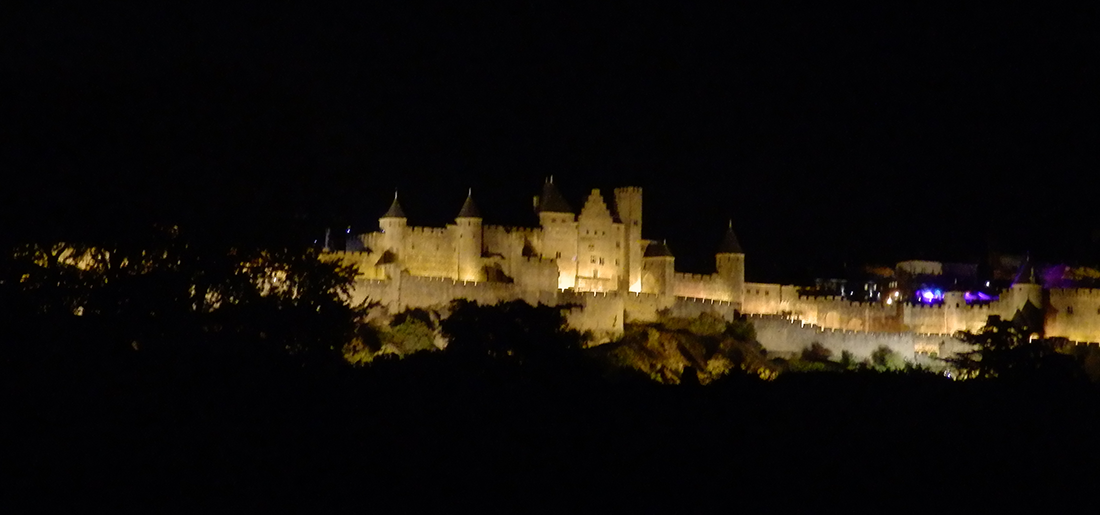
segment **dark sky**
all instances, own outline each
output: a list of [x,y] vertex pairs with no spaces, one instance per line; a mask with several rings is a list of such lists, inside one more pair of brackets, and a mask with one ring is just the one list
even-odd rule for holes
[[0,59],[0,166],[4,171],[3,226],[7,234],[77,238],[161,220],[179,222],[198,231],[221,230],[308,242],[327,225],[373,231],[396,187],[413,225],[442,225],[454,217],[469,186],[489,223],[534,225],[530,198],[549,174],[578,208],[589,189],[637,184],[645,190],[645,237],[667,240],[683,269],[707,273],[726,222],[732,218],[748,255],[749,279],[780,280],[814,267],[913,258],[977,261],[990,248],[1057,259],[1087,258],[1098,221],[1096,176],[1100,163],[1100,80],[1095,12],[894,10],[746,11],[625,3],[571,10],[540,2],[505,2],[499,10],[463,6],[346,11],[254,5],[250,8],[110,10],[102,6],[41,2],[33,10],[6,15]]

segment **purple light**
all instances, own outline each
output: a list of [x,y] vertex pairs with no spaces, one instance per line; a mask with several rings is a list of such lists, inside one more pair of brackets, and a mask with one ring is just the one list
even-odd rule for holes
[[996,297],[987,294],[983,292],[974,292],[968,291],[964,293],[964,298],[965,302],[970,303],[978,301],[982,302],[996,300]]
[[943,292],[939,289],[934,289],[926,288],[917,291],[918,302],[929,304],[944,300],[943,299]]

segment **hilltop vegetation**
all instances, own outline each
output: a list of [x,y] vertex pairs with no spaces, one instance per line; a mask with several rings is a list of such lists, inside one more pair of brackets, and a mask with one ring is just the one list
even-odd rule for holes
[[[827,496],[889,505],[957,485],[959,463],[966,465],[966,488],[1051,503],[1059,498],[1035,494],[1090,488],[1095,478],[1078,472],[1100,458],[1089,443],[1100,428],[1100,404],[1091,386],[1070,381],[952,381],[942,374],[898,367],[897,356],[878,351],[864,364],[813,345],[798,356],[769,357],[744,320],[663,317],[653,324],[631,324],[618,342],[585,349],[585,336],[565,327],[562,307],[458,302],[440,309],[388,313],[376,306],[357,309],[343,304],[339,293],[351,280],[345,269],[319,261],[315,255],[201,243],[167,230],[141,245],[105,242],[83,247],[25,246],[2,264],[3,338],[0,353],[0,404],[4,409],[0,468],[10,479],[7,490],[23,505],[85,510],[91,505],[111,505],[131,511],[252,511],[291,507],[303,511],[379,508],[451,510],[460,503],[487,502],[503,511],[526,511],[533,506],[572,512],[598,503],[622,510],[682,509],[728,510],[732,502],[757,512],[795,504],[817,508]],[[1007,355],[990,335],[990,344],[969,358],[986,367],[1026,360],[1036,352],[1011,339]],[[1078,359],[1097,364],[1096,352],[1076,348]],[[1058,489],[1041,490],[1041,481],[1053,481]],[[990,507],[985,499],[963,507]]]

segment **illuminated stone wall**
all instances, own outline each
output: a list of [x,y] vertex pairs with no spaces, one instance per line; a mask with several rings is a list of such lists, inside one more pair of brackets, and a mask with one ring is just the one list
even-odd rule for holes
[[934,352],[938,356],[951,355],[967,349],[966,344],[948,335],[924,334],[912,332],[871,332],[830,329],[779,316],[751,315],[749,319],[757,333],[757,339],[769,352],[782,356],[795,356],[816,343],[831,351],[834,360],[839,358],[844,351],[851,353],[856,360],[861,361],[870,357],[877,348],[884,346],[909,361],[913,361],[918,353],[930,354]]
[[793,311],[799,298],[796,286],[760,283],[745,283],[744,288],[743,312],[747,314],[777,314]]
[[1049,303],[1045,312],[1045,337],[1063,337],[1075,342],[1100,342],[1100,289],[1051,289],[1049,293]]
[[718,274],[704,275],[680,273],[674,273],[672,293],[677,296],[729,302],[732,298],[729,284],[724,281]]
[[399,256],[404,267],[411,275],[418,276],[447,278],[458,279],[458,269],[453,231],[443,228],[419,227],[409,227],[406,232],[403,251]]
[[592,191],[578,217],[577,282],[577,289],[581,291],[615,291],[619,289],[621,279],[626,272],[623,243],[624,239],[623,224],[614,222],[611,213],[598,189]]

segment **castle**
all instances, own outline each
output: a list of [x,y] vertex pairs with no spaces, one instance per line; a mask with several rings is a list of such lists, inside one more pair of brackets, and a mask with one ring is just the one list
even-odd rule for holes
[[642,190],[635,187],[616,188],[609,203],[598,189],[592,191],[577,214],[551,180],[546,181],[534,204],[540,227],[530,228],[486,225],[470,193],[452,223],[443,228],[410,226],[397,197],[379,220],[380,231],[351,236],[345,251],[327,251],[326,256],[354,265],[360,272],[351,300],[356,303],[377,303],[393,311],[419,307],[440,308],[458,297],[485,303],[520,299],[533,303],[576,306],[568,316],[571,326],[589,332],[594,342],[608,341],[623,333],[624,323],[656,321],[660,315],[693,316],[708,312],[728,318],[744,313],[756,326],[759,341],[774,352],[796,352],[800,345],[817,342],[864,357],[881,344],[907,357],[922,354],[946,355],[957,351],[961,343],[951,337],[956,331],[980,329],[991,314],[1009,318],[1029,309],[1042,317],[1041,335],[1079,342],[1100,342],[1100,289],[1045,289],[1029,282],[1013,284],[993,299],[976,302],[964,291],[948,291],[930,305],[889,296],[878,302],[854,302],[838,296],[801,296],[797,285],[745,283],[745,255],[730,224],[715,253],[715,273],[703,275],[676,272],[674,256],[664,243],[643,238]]

